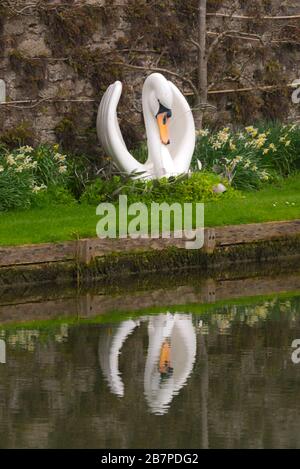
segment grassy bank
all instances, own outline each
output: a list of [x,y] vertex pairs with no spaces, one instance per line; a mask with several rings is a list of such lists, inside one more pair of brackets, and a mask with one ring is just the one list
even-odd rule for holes
[[[42,209],[33,209],[0,213],[0,245],[14,245],[32,243],[53,242],[86,237],[96,237],[95,227],[99,219],[96,215],[94,206],[79,204],[69,206],[59,205],[48,206]],[[282,220],[290,220],[300,218],[300,173],[273,185],[267,185],[263,190],[244,193],[243,198],[235,198],[209,202],[205,204],[205,226],[214,226]]]

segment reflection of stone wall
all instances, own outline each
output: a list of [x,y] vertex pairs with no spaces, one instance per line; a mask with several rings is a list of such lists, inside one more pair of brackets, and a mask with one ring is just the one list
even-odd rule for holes
[[[0,448],[11,447],[108,447],[128,448],[145,446],[154,448],[175,447],[300,447],[298,427],[300,415],[297,399],[300,382],[300,366],[293,365],[290,359],[292,339],[300,336],[299,299],[295,298],[290,300],[270,301],[253,306],[223,306],[200,317],[206,327],[197,330],[197,359],[191,377],[172,402],[168,413],[163,416],[150,415],[145,399],[143,377],[148,342],[147,323],[142,323],[125,342],[120,359],[120,368],[125,386],[124,399],[111,394],[102,375],[98,359],[98,344],[100,333],[112,334],[113,325],[71,327],[68,332],[63,328],[54,334],[50,331],[37,341],[33,350],[30,342],[27,352],[20,345],[17,332],[11,333],[14,338],[8,347],[6,365],[0,365]],[[20,336],[24,345],[24,335],[23,331]]]

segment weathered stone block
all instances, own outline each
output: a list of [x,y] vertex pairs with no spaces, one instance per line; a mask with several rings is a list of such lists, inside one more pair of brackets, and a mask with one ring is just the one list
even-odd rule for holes
[[50,57],[51,53],[50,49],[46,46],[45,41],[43,37],[33,36],[29,37],[25,37],[25,38],[19,45],[18,50],[23,54],[29,57]]

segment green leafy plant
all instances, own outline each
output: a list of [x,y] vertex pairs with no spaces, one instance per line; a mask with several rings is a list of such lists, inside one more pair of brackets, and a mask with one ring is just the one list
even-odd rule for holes
[[33,181],[32,174],[28,171],[23,171],[22,174],[15,171],[11,168],[6,166],[4,167],[1,163],[1,157],[0,160],[0,212],[5,211],[10,209],[23,208],[30,206],[32,195],[32,191]]
[[47,190],[43,190],[38,192],[32,200],[31,202],[31,206],[36,207],[43,207],[53,205],[61,205],[68,206],[76,204],[76,199],[72,194],[66,187],[60,186],[50,186]]
[[44,196],[45,203],[51,200],[56,201],[63,195],[59,194],[55,188],[62,187],[66,188],[69,175],[67,165],[66,156],[59,153],[57,145],[53,146],[42,145],[34,149],[29,146],[23,146],[11,151],[7,147],[2,145],[0,148],[0,211],[18,208],[27,208],[38,198],[42,201],[41,193],[47,192],[47,197]]
[[211,200],[215,200],[221,197],[227,197],[239,195],[236,191],[230,188],[223,194],[219,194],[214,191],[214,187],[223,180],[218,175],[206,172],[197,172],[186,175],[156,180],[145,181],[140,179],[133,179],[129,177],[115,176],[109,180],[98,179],[90,184],[86,189],[81,198],[81,202],[96,205],[104,201],[118,202],[118,195],[127,195],[128,203],[141,202],[148,204],[152,202],[156,202],[160,203],[164,202],[171,203],[177,202],[181,203],[188,202],[201,202]]
[[58,185],[62,186],[67,183],[69,176],[68,168],[67,163],[67,157],[59,152],[59,146],[57,145],[52,146],[48,145],[40,145],[34,150],[32,150],[32,155],[33,159],[37,162],[34,173],[35,179],[38,184],[43,184],[47,186]]
[[197,168],[199,160],[202,164],[204,169],[213,171],[220,175],[236,188],[246,190],[257,189],[261,187],[263,183],[288,175],[300,168],[300,128],[294,125],[262,124],[256,127],[249,126],[239,131],[232,131],[227,127],[212,135],[207,129],[199,132],[192,164],[193,169]]

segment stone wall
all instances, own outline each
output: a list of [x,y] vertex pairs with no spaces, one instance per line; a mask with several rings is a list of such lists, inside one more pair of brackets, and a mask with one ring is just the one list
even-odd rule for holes
[[[0,78],[6,81],[7,101],[17,101],[14,105],[0,107],[0,131],[5,141],[59,142],[69,149],[89,153],[99,153],[95,129],[97,107],[107,85],[116,79],[122,79],[126,84],[122,101],[121,126],[130,147],[143,135],[141,131],[142,117],[137,105],[141,92],[141,84],[147,72],[132,70],[114,65],[120,60],[119,49],[130,42],[137,31],[143,32],[143,24],[128,25],[128,17],[124,19],[124,5],[134,3],[138,6],[143,3],[139,0],[129,1],[88,0],[84,2],[76,0],[57,1],[18,0],[14,2],[3,0],[0,5]],[[223,123],[238,120],[242,121],[265,117],[264,111],[277,101],[276,91],[271,100],[260,93],[210,96],[211,102],[217,106],[218,112],[207,119]],[[276,77],[278,71],[280,80],[290,81],[297,77],[300,53],[299,46],[284,46],[279,43],[277,48],[269,54],[269,58],[256,56],[249,73],[268,84],[271,80],[264,75],[269,66],[269,75]],[[269,117],[286,117],[295,110],[290,107],[289,91],[278,95],[278,105]],[[181,63],[176,65],[176,51],[173,47],[163,66],[170,69],[176,68],[179,73],[194,64],[194,55],[187,56]],[[218,65],[212,64],[209,70],[210,75],[232,61],[239,67],[239,62],[229,49],[221,49],[217,58]],[[289,0],[281,8],[282,14],[300,13],[299,1]],[[222,30],[222,24],[211,17],[208,29]],[[143,65],[149,58],[141,58],[137,50],[134,65]],[[127,64],[132,62],[132,56],[123,56],[122,60]],[[221,87],[233,87],[232,82],[226,80]],[[221,11],[226,2],[217,2]],[[163,55],[157,46],[153,53]],[[265,26],[266,42],[268,30],[272,25]],[[250,52],[245,44],[244,57]],[[276,5],[281,2],[273,0],[268,3]],[[239,10],[247,13],[250,9],[246,7]],[[247,82],[240,82],[247,87]]]
[[[4,133],[15,131],[16,139],[18,135],[32,137],[33,142],[55,142],[64,136],[71,141],[76,133],[76,140],[96,144],[95,125],[95,116],[101,96],[101,90],[96,89],[89,76],[85,76],[84,70],[77,71],[76,64],[71,63],[68,52],[71,46],[75,52],[77,45],[75,39],[76,29],[70,32],[73,36],[65,50],[65,57],[63,43],[61,49],[56,45],[51,47],[55,34],[51,28],[51,17],[49,25],[38,6],[40,2],[24,1],[15,7],[18,11],[30,4],[36,3],[37,7],[24,10],[24,14],[19,14],[6,8],[1,20],[2,26],[1,42],[2,46],[2,51],[0,59],[0,76],[6,83],[7,101],[15,101],[16,105],[8,106],[2,106],[0,110],[0,130]],[[83,45],[92,51],[98,49],[105,50],[117,36],[118,29],[111,31],[108,26],[102,22],[101,10],[96,12],[98,17],[91,20],[92,11],[86,10],[91,35],[82,41],[78,40],[78,45]],[[105,2],[94,0],[84,2],[85,6],[96,4],[100,8]],[[59,4],[62,2],[53,1],[47,2],[47,6]],[[24,104],[24,100],[34,100]],[[70,2],[76,5],[83,2]],[[80,27],[85,28],[84,20],[81,27],[78,21]]]

